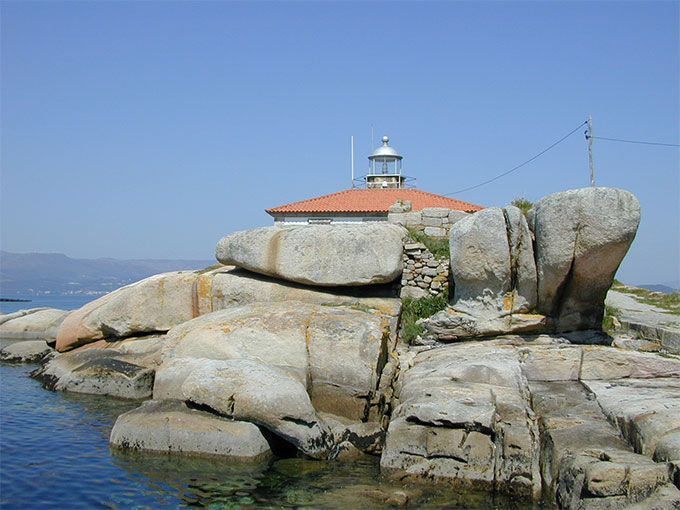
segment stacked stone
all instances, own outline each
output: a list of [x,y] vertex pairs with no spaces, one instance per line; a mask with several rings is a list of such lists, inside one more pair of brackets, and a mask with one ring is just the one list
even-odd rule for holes
[[438,260],[421,242],[408,242],[404,244],[402,286],[400,297],[411,297],[418,298],[438,294],[448,287],[449,277],[449,261],[445,259]]
[[424,233],[429,236],[443,238],[449,236],[450,227],[458,221],[470,214],[463,211],[456,210],[452,210],[445,208],[425,208],[420,211],[412,211],[411,201],[404,201],[398,200],[394,205],[390,206],[388,213],[388,222],[399,224],[403,226],[415,229]]

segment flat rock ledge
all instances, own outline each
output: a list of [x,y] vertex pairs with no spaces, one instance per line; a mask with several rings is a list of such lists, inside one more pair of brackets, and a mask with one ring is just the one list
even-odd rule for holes
[[680,357],[622,350],[610,347],[574,345],[562,338],[543,335],[531,339],[509,336],[418,351],[414,349],[400,352],[401,372],[394,384],[393,411],[381,460],[381,470],[386,479],[444,484],[465,489],[496,491],[518,497],[553,502],[560,510],[644,508],[675,509],[680,507],[679,473],[680,457]]
[[149,398],[152,394],[155,370],[152,368],[144,367],[125,359],[126,355],[111,349],[89,348],[53,358],[30,375],[42,382],[45,388],[56,391],[68,391],[78,393],[105,395],[132,399]]
[[175,454],[225,456],[235,460],[258,462],[269,460],[272,455],[269,444],[257,426],[246,422],[230,420],[205,411],[188,407],[185,402],[174,400],[149,400],[140,407],[119,416],[111,432],[110,443],[113,447],[125,450],[161,452]]
[[55,351],[43,340],[29,340],[16,342],[6,346],[0,352],[0,360],[12,363],[33,363],[41,361],[46,356]]

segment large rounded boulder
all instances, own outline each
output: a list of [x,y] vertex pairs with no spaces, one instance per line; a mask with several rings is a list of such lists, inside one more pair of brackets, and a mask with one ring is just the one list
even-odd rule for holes
[[504,208],[495,207],[482,210],[459,221],[451,227],[450,236],[451,270],[455,286],[454,293],[454,308],[458,311],[477,317],[499,317],[531,310],[536,304],[536,273],[531,236],[526,220],[520,210],[512,206]]
[[292,301],[287,303],[258,303],[226,309],[202,316],[173,328],[169,333],[163,347],[163,364],[158,368],[154,392],[154,398],[184,398],[178,392],[183,380],[195,367],[195,358],[219,360],[247,359],[275,366],[292,375],[306,388],[316,409],[356,420],[364,419],[371,413],[378,391],[380,377],[386,362],[387,352],[394,347],[392,317],[377,310],[358,309],[342,306],[321,306]]
[[216,248],[216,259],[224,264],[239,266],[254,272],[309,285],[326,286],[358,286],[387,283],[396,279],[402,273],[402,237],[406,231],[401,227],[385,223],[350,225],[310,225],[287,227],[271,226],[233,233],[222,238]]
[[538,307],[541,312],[554,318],[556,331],[600,328],[604,310],[604,299],[612,283],[616,271],[635,237],[640,219],[640,206],[636,197],[628,191],[612,188],[592,187],[554,193],[539,200],[529,212],[529,221],[535,235],[536,255],[538,279]]
[[203,296],[195,284],[199,276],[195,271],[180,271],[156,275],[116,290],[72,312],[66,317],[57,331],[56,342],[56,350],[62,351],[101,339],[119,339],[135,335],[161,333],[166,332],[174,326],[200,315],[204,307],[210,308],[210,295]]

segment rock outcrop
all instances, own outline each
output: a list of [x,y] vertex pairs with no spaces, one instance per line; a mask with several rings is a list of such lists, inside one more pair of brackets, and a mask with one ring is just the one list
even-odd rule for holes
[[554,318],[556,331],[599,328],[602,320],[606,294],[612,283],[615,273],[635,236],[640,219],[640,204],[633,194],[625,190],[610,188],[592,187],[555,193],[540,199],[529,212],[529,222],[535,235],[538,278],[538,309],[544,314]]
[[38,362],[54,350],[43,340],[29,340],[25,341],[21,341],[10,344],[0,350],[0,360],[15,363],[25,363]]
[[572,345],[565,338],[542,336],[530,341],[517,337],[504,337],[482,342],[459,344],[416,353],[409,351],[401,353],[402,370],[395,388],[394,409],[381,462],[384,474],[392,479],[434,481],[461,487],[495,489],[507,493],[552,499],[560,509],[653,507],[672,508],[680,502],[680,492],[673,484],[673,475],[677,470],[678,444],[677,440],[680,358],[650,353],[628,352],[609,347]]
[[216,249],[216,258],[224,264],[231,264],[259,273],[286,280],[317,286],[357,286],[388,283],[396,279],[402,272],[402,240],[405,230],[399,226],[383,223],[344,225],[307,225],[299,227],[265,227],[233,233],[220,239]]
[[304,385],[292,374],[271,365],[243,359],[233,360],[205,360],[198,369],[193,371],[182,384],[182,389],[185,399],[199,405],[206,406],[220,414],[235,419],[258,424],[265,427],[291,443],[302,452],[314,458],[326,459],[330,457],[334,443],[329,427],[317,414]]
[[24,310],[0,317],[0,338],[18,340],[44,340],[46,331],[52,326],[59,323],[64,320],[68,312],[64,310],[49,308],[36,308],[34,309]]
[[102,341],[79,348],[48,360],[31,375],[44,383],[45,387],[57,391],[67,391],[81,393],[106,395],[134,399],[151,397],[153,388],[155,367],[160,362],[160,349],[163,337],[153,336],[142,339],[132,339],[110,343]]
[[359,309],[341,306],[318,306],[298,302],[280,303],[258,303],[227,309],[203,316],[178,326],[170,331],[163,348],[164,364],[158,370],[158,379],[154,393],[159,393],[165,398],[179,398],[171,390],[162,388],[165,380],[174,381],[176,377],[167,377],[162,373],[168,368],[177,373],[177,358],[236,359],[249,359],[273,365],[290,372],[309,392],[316,409],[358,420],[363,419],[380,406],[378,391],[379,381],[388,352],[394,348],[396,321],[395,315],[381,313],[381,309],[399,310],[398,300],[375,300],[381,307],[372,311],[364,305],[358,305]]
[[[382,475],[391,480],[435,483],[553,502],[560,509],[672,508],[680,506],[680,357],[666,354],[588,345],[610,341],[600,330],[604,296],[639,223],[639,205],[631,193],[609,188],[590,188],[551,195],[537,202],[527,218],[515,207],[491,208],[455,220],[450,237],[453,294],[451,306],[419,322],[432,336],[417,345],[406,345],[397,338],[401,308],[393,282],[407,265],[401,280],[430,294],[444,288],[446,277],[436,261],[421,256],[422,245],[404,245],[403,228],[387,224],[267,227],[225,236],[216,247],[220,262],[237,265],[206,272],[182,272],[159,275],[118,290],[71,313],[61,325],[42,332],[64,353],[52,355],[35,374],[52,389],[151,399],[135,411],[119,416],[110,440],[115,448],[223,456],[251,460],[267,459],[282,446],[314,459],[355,459],[367,454],[380,455]],[[442,222],[448,211],[432,209],[420,216]],[[16,315],[1,326],[29,319]]]
[[267,461],[272,455],[269,444],[257,426],[246,422],[236,421],[201,410],[188,407],[184,402],[173,400],[152,400],[146,402],[140,407],[119,416],[111,432],[110,443],[114,447],[127,450],[165,452],[173,454],[214,455],[250,461]]
[[[454,339],[515,332],[563,332],[592,329],[600,329],[604,310],[604,299],[619,265],[635,235],[640,217],[639,203],[632,193],[612,188],[585,188],[552,194],[538,201],[528,214],[528,222],[517,207],[489,208],[464,218],[452,226],[450,235],[451,271],[454,283],[453,310],[438,320],[453,324],[442,332],[427,328],[441,339]],[[546,317],[540,321],[517,315],[536,310]]]
[[134,335],[162,333],[200,314],[198,302],[202,296],[194,297],[194,285],[199,275],[192,271],[182,271],[156,275],[116,290],[70,313],[64,320],[58,330],[56,340],[56,350],[63,351],[101,339],[120,339]]
[[451,269],[454,285],[453,305],[455,310],[477,317],[500,317],[514,313],[527,312],[536,306],[536,273],[531,236],[526,220],[520,210],[512,206],[504,208],[491,208],[482,210],[459,221],[452,226],[450,236]]

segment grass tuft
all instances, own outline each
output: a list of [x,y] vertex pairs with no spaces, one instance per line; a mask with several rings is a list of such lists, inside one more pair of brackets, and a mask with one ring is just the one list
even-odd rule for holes
[[618,289],[622,292],[637,296],[638,300],[644,303],[652,305],[662,309],[674,315],[680,315],[680,293],[676,292],[667,294],[662,292],[653,291],[641,288],[628,286],[624,286]]
[[448,238],[438,238],[427,235],[424,233],[410,227],[406,227],[409,233],[409,238],[414,241],[423,243],[426,247],[433,255],[436,259],[450,259],[450,254],[449,242]]
[[620,309],[607,305],[605,305],[605,312],[603,317],[602,326],[602,330],[607,333],[610,334],[616,330],[620,324],[618,320],[621,317],[622,313]]
[[448,301],[448,292],[446,291],[434,296],[430,296],[418,299],[407,297],[402,300],[402,313],[401,317],[402,323],[403,338],[407,343],[411,343],[413,339],[424,333],[424,328],[420,325],[415,323],[418,319],[430,317],[436,313],[447,308],[449,304]]

